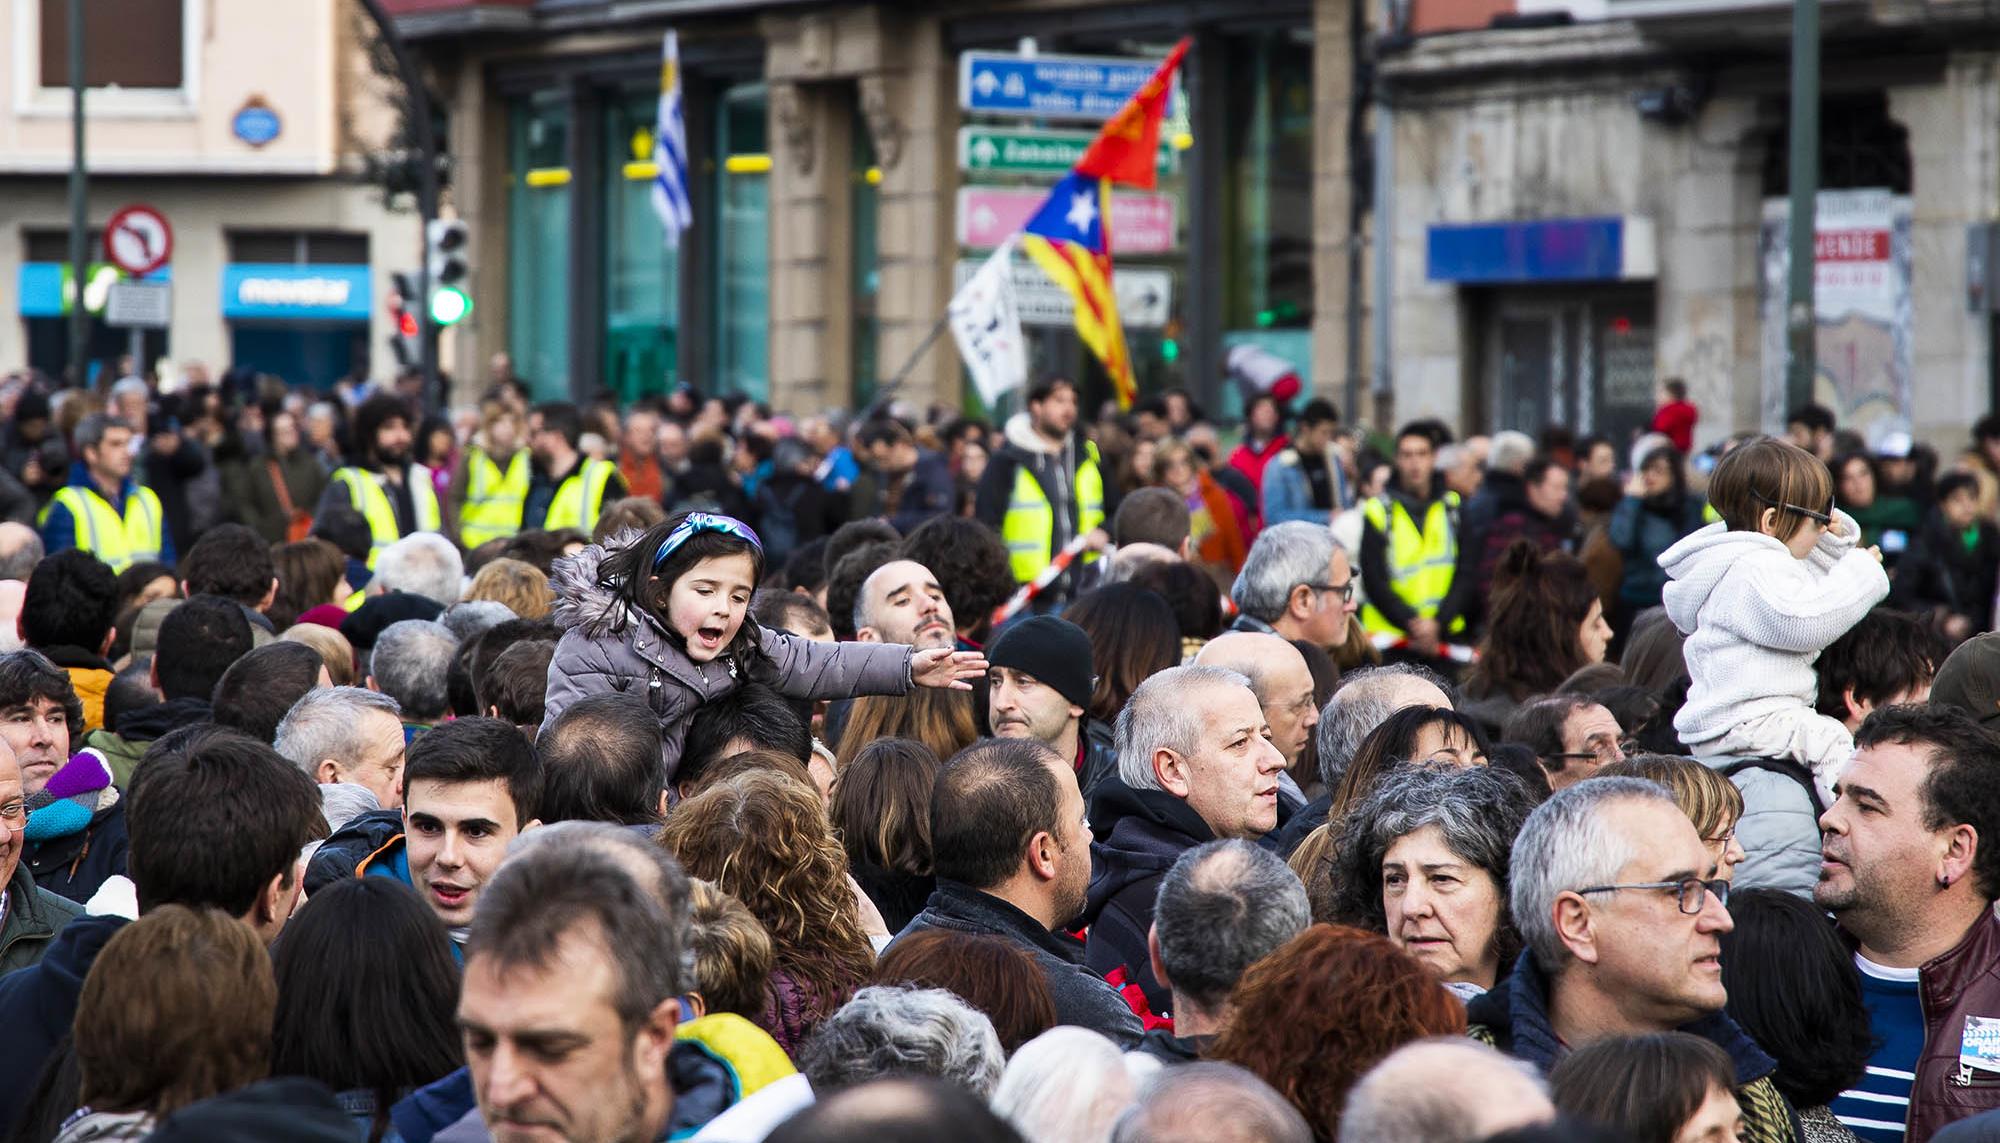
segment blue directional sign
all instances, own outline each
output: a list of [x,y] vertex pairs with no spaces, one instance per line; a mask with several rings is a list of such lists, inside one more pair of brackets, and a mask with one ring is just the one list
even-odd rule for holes
[[966,111],[1025,117],[1101,121],[1114,115],[1158,67],[1159,61],[1142,58],[1044,55],[1026,56],[997,52],[971,51],[960,54],[960,107]]

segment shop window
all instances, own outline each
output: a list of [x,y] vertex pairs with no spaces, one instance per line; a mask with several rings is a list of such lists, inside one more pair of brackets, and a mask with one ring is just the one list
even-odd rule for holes
[[662,222],[652,204],[654,131],[658,109],[658,90],[619,93],[607,99],[603,118],[604,194],[604,317],[602,371],[605,385],[623,402],[662,394],[679,379],[677,360],[681,326],[679,296],[680,248],[667,246]]
[[[84,0],[86,82],[91,88],[180,89],[184,82],[183,37],[185,0]],[[39,0],[39,75],[42,88],[65,88],[71,81],[69,66],[68,0]]]
[[[1890,117],[1886,93],[1876,92],[1828,93],[1822,97],[1820,112],[1820,190],[1884,188],[1899,196],[1912,193],[1912,165],[1907,128]],[[1771,132],[1762,172],[1763,194],[1766,198],[1785,197],[1789,192],[1790,169],[1788,115],[1780,110],[1780,117],[1788,120]]]
[[736,85],[726,90],[717,109],[717,153],[724,157],[715,175],[718,180],[715,271],[716,325],[716,365],[710,388],[717,393],[740,393],[761,401],[769,399],[768,341],[769,337],[769,173],[771,165],[767,139],[767,89],[761,82]]
[[311,264],[347,264],[360,265],[369,263],[369,239],[368,234],[322,231],[249,230],[228,230],[225,235],[229,261],[235,263],[306,265]]
[[517,100],[509,110],[508,347],[516,368],[540,400],[565,397],[570,393],[569,361],[571,172],[568,165],[571,107],[559,92],[542,92]]
[[[66,263],[69,257],[69,232],[65,230],[52,230],[30,229],[23,232],[25,260],[29,262],[43,262]],[[102,229],[94,228],[88,232],[85,246],[89,259],[96,260],[102,257]]]

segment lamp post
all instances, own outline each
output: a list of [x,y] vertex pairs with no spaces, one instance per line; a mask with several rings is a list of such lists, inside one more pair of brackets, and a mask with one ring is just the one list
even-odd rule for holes
[[86,385],[89,338],[89,316],[84,299],[88,257],[88,183],[85,138],[85,21],[83,0],[68,0],[68,64],[72,111],[72,159],[68,188],[70,219],[68,251],[70,267],[69,360],[74,385]]
[[1812,402],[1816,372],[1815,263],[1816,204],[1819,178],[1820,43],[1819,0],[1794,0],[1789,135],[1789,249],[1786,318],[1788,347],[1786,381],[1787,412]]

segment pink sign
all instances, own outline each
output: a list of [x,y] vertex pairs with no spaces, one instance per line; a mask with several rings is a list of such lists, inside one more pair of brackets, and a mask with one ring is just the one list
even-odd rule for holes
[[[960,246],[990,250],[1021,229],[1047,197],[1047,189],[1037,188],[966,186],[957,191],[957,233]],[[1164,193],[1114,193],[1112,197],[1111,246],[1114,257],[1121,254],[1156,254],[1172,252],[1178,247],[1176,199]]]

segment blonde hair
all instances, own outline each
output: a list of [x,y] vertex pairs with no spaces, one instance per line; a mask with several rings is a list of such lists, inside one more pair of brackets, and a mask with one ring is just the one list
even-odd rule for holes
[[1823,461],[1786,441],[1765,437],[1742,444],[1722,458],[1711,475],[1707,490],[1710,502],[1731,531],[1759,531],[1764,510],[1777,509],[1775,538],[1786,542],[1808,522],[1806,517],[1781,506],[1790,505],[1816,511],[1830,511],[1834,495],[1833,478]]
[[1720,837],[1734,827],[1744,813],[1745,805],[1741,792],[1731,781],[1706,765],[1685,757],[1656,754],[1639,754],[1600,768],[1596,777],[1622,776],[1649,780],[1665,787],[1674,802],[1690,820],[1705,841]]
[[702,995],[707,1013],[730,1012],[754,1020],[761,1015],[765,1000],[764,989],[773,966],[774,952],[769,932],[743,903],[710,881],[695,878],[690,880],[691,940],[695,963],[696,990]]
[[326,666],[333,687],[356,685],[357,674],[353,646],[338,630],[315,623],[298,623],[289,628],[280,636],[281,640],[298,642],[318,652]]
[[532,565],[520,560],[502,557],[487,563],[476,573],[464,598],[468,600],[490,600],[508,606],[519,618],[533,620],[546,617],[552,608],[553,596],[546,575]]

